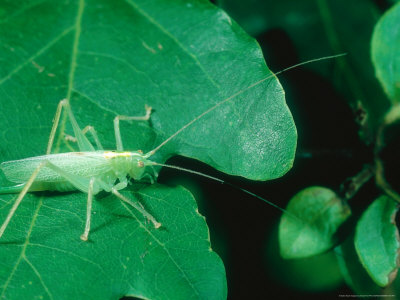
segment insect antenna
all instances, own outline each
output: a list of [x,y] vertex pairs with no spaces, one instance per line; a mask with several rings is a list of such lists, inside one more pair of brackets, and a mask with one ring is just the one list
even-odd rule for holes
[[320,61],[325,60],[341,57],[347,55],[347,53],[343,53],[341,54],[333,55],[309,60],[302,62],[286,68],[270,75],[252,84],[244,89],[237,92],[225,99],[217,103],[193,119],[178,130],[170,136],[155,148],[144,155],[144,157],[148,158],[155,154],[157,151],[179,134],[194,123],[223,104],[227,102],[248,90],[254,87],[271,78],[290,70],[301,66],[307,64]]
[[199,172],[189,169],[184,168],[179,166],[172,165],[159,163],[155,162],[150,162],[152,163],[152,165],[164,167],[174,169],[193,174],[213,180],[220,183],[234,188],[265,202],[273,207],[290,216],[298,220],[299,221],[304,222],[296,216],[272,202],[250,191],[216,177]]

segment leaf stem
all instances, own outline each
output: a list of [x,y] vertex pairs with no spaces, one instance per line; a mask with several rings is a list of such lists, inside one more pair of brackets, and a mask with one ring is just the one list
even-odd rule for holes
[[394,190],[385,177],[385,172],[384,163],[379,154],[385,146],[384,135],[385,129],[389,126],[395,123],[400,121],[400,105],[393,105],[389,111],[387,112],[381,125],[378,129],[376,137],[376,142],[374,152],[375,167],[376,171],[375,174],[375,178],[377,186],[381,188],[388,196],[392,198],[398,202],[400,202],[400,194]]
[[342,183],[340,189],[343,196],[341,197],[347,201],[351,199],[358,192],[360,188],[374,176],[376,171],[376,167],[373,165],[369,164],[364,166],[364,167],[359,173],[354,176],[347,179]]

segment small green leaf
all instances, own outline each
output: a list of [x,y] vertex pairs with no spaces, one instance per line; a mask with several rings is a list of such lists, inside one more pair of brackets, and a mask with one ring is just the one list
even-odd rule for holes
[[380,286],[386,286],[396,277],[399,265],[398,266],[400,246],[399,235],[395,222],[395,216],[398,209],[395,201],[386,196],[381,196],[373,202],[363,214],[358,223],[356,228],[355,241],[355,247],[359,257],[363,265],[374,281]]
[[382,16],[378,23],[376,24],[371,44],[371,53],[376,72],[376,75],[389,98],[394,105],[400,103],[400,24],[400,3],[394,6]]
[[[297,290],[313,292],[333,290],[338,288],[344,281],[337,263],[335,253],[332,251],[328,251],[322,254],[302,259],[294,259],[290,260],[284,259],[279,255],[278,230],[278,222],[274,227],[266,241],[266,246],[265,259],[268,266],[267,271],[274,280],[285,286],[291,287]],[[324,273],[324,277],[320,275]]]
[[322,253],[333,247],[337,241],[335,234],[338,228],[351,214],[350,208],[331,190],[327,188],[315,186],[304,189],[294,196],[290,201],[281,219],[279,230],[279,237],[280,251],[283,258],[300,258],[307,257]]
[[356,293],[362,295],[379,295],[382,293],[382,289],[377,285],[373,282],[371,278],[361,264],[356,252],[354,245],[354,234],[351,234],[339,245],[334,249],[339,266],[344,279],[347,285]]

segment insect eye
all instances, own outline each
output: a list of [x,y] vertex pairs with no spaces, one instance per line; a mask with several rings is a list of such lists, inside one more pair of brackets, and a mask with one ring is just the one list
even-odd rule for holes
[[144,168],[144,162],[142,161],[138,161],[138,167],[142,168],[143,166]]

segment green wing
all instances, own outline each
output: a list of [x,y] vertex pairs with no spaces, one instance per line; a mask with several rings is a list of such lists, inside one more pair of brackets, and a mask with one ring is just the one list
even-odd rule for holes
[[[110,161],[103,156],[104,151],[98,151],[94,152],[72,152],[46,155],[11,161],[1,163],[0,167],[9,181],[16,183],[23,183],[28,180],[37,166],[42,162],[46,160],[57,166],[67,172],[71,174],[79,175],[88,178],[104,174],[111,171],[111,166]],[[49,168],[42,168],[34,181],[49,182],[63,182],[65,179]]]

